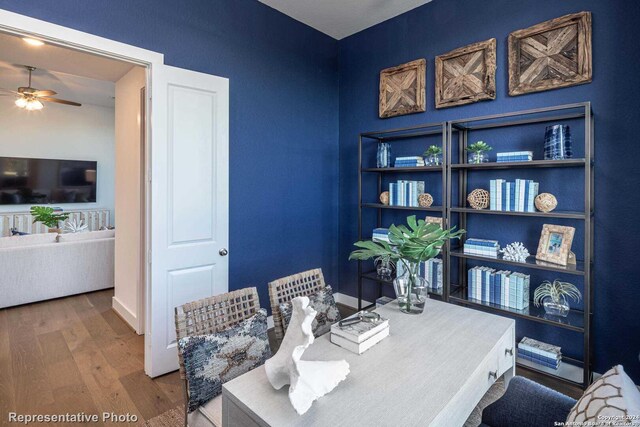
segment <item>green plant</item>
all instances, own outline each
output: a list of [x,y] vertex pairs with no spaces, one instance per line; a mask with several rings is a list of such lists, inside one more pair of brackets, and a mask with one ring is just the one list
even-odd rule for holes
[[579,302],[581,298],[581,293],[573,284],[555,279],[552,284],[549,280],[545,281],[535,289],[533,301],[536,307],[540,306],[544,299],[548,297],[554,302],[558,303],[563,302],[566,298],[570,298],[577,302]]
[[33,217],[33,223],[40,222],[50,228],[57,228],[59,221],[63,221],[69,218],[69,213],[59,214],[61,213],[55,213],[54,209],[50,207],[40,206],[34,206],[30,208],[30,212]]
[[476,143],[469,145],[466,149],[467,151],[476,153],[480,153],[490,151],[492,150],[492,147],[482,141],[477,141]]
[[[398,262],[402,262],[409,274],[410,280],[415,280],[416,270],[419,263],[433,258],[439,254],[443,245],[450,239],[459,238],[466,230],[455,231],[455,227],[447,230],[442,229],[439,224],[427,223],[423,220],[416,220],[416,215],[407,217],[407,225],[391,225],[389,229],[389,242],[367,240],[354,243],[358,249],[350,253],[349,260],[366,260],[378,257],[383,257]],[[406,303],[409,311],[411,303],[411,290]],[[413,287],[411,281],[409,288]]]
[[431,145],[423,154],[424,157],[427,157],[433,155],[437,155],[442,153],[442,148],[438,146],[434,145]]

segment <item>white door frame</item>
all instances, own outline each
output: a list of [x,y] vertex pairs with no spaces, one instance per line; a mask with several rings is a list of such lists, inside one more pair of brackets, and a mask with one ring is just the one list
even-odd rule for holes
[[[0,31],[24,37],[30,37],[40,39],[48,43],[110,58],[128,62],[145,67],[147,71],[145,122],[145,136],[146,134],[144,161],[145,167],[144,192],[145,196],[145,248],[143,252],[144,288],[144,302],[138,301],[138,315],[144,315],[144,330],[148,331],[149,318],[151,311],[147,308],[151,292],[149,253],[151,246],[151,235],[150,231],[151,219],[150,215],[151,207],[150,199],[151,195],[150,179],[152,175],[151,152],[152,135],[151,128],[152,119],[156,125],[160,125],[163,118],[152,116],[150,99],[152,95],[154,75],[164,63],[164,55],[159,53],[115,41],[15,13],[0,9]],[[148,350],[147,334],[145,338],[145,354]]]

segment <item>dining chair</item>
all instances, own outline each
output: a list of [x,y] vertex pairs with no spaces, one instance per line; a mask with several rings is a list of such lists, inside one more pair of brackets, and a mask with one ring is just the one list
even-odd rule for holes
[[[177,341],[187,337],[215,334],[229,329],[256,314],[260,309],[258,294],[255,287],[250,287],[191,302],[175,308],[175,317]],[[180,376],[183,382],[185,399],[185,426],[194,427],[222,427],[222,400],[220,394],[193,412],[188,413],[189,401],[189,387],[182,349],[178,346]]]
[[308,296],[313,294],[326,287],[323,274],[321,269],[317,268],[278,279],[269,283],[268,287],[274,324],[274,330],[276,339],[281,342],[285,333],[285,329],[283,316],[279,308],[279,304],[287,302],[298,296]]

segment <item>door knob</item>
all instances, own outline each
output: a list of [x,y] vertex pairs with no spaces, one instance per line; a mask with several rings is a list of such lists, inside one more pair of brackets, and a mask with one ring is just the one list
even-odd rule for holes
[[493,378],[495,381],[497,378],[497,371],[490,371],[489,374],[489,379]]
[[513,356],[513,348],[507,348],[509,349],[505,349],[505,355],[508,355]]
[[219,255],[222,256],[227,256],[228,254],[228,250],[225,248],[219,250]]

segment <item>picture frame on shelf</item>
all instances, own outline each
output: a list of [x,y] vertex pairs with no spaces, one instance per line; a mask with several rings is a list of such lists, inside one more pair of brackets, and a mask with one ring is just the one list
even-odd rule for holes
[[542,230],[536,255],[536,259],[560,265],[565,266],[569,263],[569,256],[571,252],[571,248],[576,228],[572,227],[549,224],[544,224]]
[[379,95],[379,118],[385,118],[421,112],[426,112],[426,96],[425,92],[426,70],[426,60],[423,58],[406,63],[398,66],[385,69],[380,72]]

